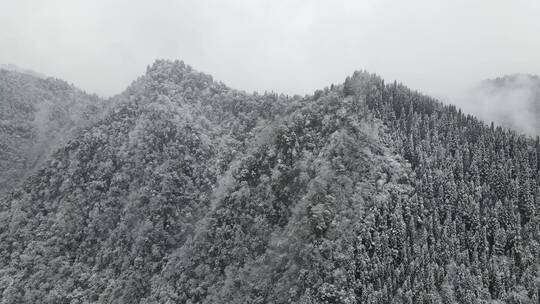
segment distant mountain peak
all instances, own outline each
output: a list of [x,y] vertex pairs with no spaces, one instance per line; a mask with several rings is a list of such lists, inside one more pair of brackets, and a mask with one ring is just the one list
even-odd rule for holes
[[155,61],[153,64],[148,66],[145,74],[140,80],[146,83],[147,93],[157,96],[162,95],[168,96],[172,98],[183,97],[180,99],[192,99],[195,97],[194,92],[209,92],[208,90],[215,92],[230,89],[220,82],[215,82],[212,76],[198,71],[194,69],[180,60],[164,60],[160,59]]
[[495,88],[513,88],[540,89],[540,77],[536,75],[524,73],[515,73],[506,75],[492,79],[487,79],[482,82],[482,85],[487,85],[491,86]]
[[509,97],[515,97],[513,93],[517,91],[524,93],[528,96],[528,98],[536,102],[540,101],[540,77],[532,74],[518,73],[490,79],[484,80],[480,85],[481,88],[487,89],[498,94],[509,95]]
[[13,64],[0,64],[0,69],[16,72],[23,74],[25,74],[39,78],[45,79],[49,77],[48,76],[34,71],[30,69],[28,69],[22,68]]
[[160,81],[173,81],[178,82],[182,81],[187,77],[196,79],[205,82],[210,83],[214,82],[212,76],[205,74],[194,69],[189,65],[185,64],[184,61],[178,60],[170,60],[158,59],[151,65],[147,67],[146,76],[154,79]]

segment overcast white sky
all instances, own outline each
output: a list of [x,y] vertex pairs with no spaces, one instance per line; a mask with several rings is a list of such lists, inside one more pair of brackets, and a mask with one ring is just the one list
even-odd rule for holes
[[341,82],[356,69],[366,69],[379,74],[389,81],[396,79],[415,89],[437,96],[451,96],[453,91],[483,79],[517,72],[540,74],[540,0],[488,0],[482,1],[460,0],[455,1],[417,0],[398,1],[372,0],[363,1],[223,0],[156,1],[113,0],[0,0],[0,63],[9,63],[67,80],[88,91],[107,96],[121,92],[157,58],[179,59],[237,89],[305,94],[333,83]]

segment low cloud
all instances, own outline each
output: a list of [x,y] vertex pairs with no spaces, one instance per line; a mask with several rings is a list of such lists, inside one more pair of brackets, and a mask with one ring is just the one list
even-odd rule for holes
[[540,77],[524,74],[517,74],[484,81],[477,85],[466,90],[457,96],[454,103],[461,107],[464,112],[473,114],[485,121],[487,123],[493,122],[497,125],[507,128],[511,128],[523,133],[533,136],[540,135]]
[[540,39],[533,39],[538,35],[540,0],[503,1],[481,0],[430,1],[426,0],[395,1],[385,0],[337,0],[333,1],[313,0],[181,0],[157,0],[153,1],[111,0],[78,1],[68,0],[19,0],[0,2],[0,63],[10,63],[65,80],[93,93],[109,96],[122,92],[129,84],[144,72],[146,67],[158,58],[180,59],[232,87],[249,91],[273,91],[290,94],[307,94],[335,83],[340,83],[357,69],[379,74],[388,82],[396,80],[424,93],[435,96],[451,92],[456,88],[488,78],[514,73],[540,74]]

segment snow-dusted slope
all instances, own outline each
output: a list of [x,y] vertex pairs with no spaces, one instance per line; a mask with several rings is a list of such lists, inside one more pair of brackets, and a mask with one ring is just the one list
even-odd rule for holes
[[157,61],[125,92],[109,101],[113,105],[105,116],[59,149],[36,175],[24,181],[23,187],[0,200],[0,303],[440,303],[537,303],[540,255],[539,160],[540,144],[516,133],[486,126],[483,122],[396,83],[387,86],[379,77],[358,71],[343,83],[302,98],[271,94],[248,94],[233,90],[181,62]]
[[36,77],[33,73],[22,73],[17,69],[13,70],[0,69],[0,195],[12,189],[25,177],[32,173],[50,154],[54,149],[66,143],[74,134],[77,129],[86,126],[94,119],[104,106],[103,102],[98,97],[87,94],[63,81],[51,78]]

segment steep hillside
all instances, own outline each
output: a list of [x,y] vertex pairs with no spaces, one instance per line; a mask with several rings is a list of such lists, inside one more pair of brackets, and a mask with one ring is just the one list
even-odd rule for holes
[[145,290],[139,284],[148,285],[148,279],[158,272],[171,250],[180,246],[193,232],[197,222],[211,206],[211,199],[220,177],[227,183],[229,166],[236,154],[245,149],[258,120],[273,117],[282,110],[279,105],[288,99],[271,94],[260,96],[234,91],[181,63],[158,61],[124,93],[109,102],[115,105],[104,118],[55,153],[47,165],[35,176],[27,180],[21,189],[4,200],[1,224],[1,274],[4,303],[52,301],[64,301],[79,296],[86,301],[103,301],[120,298],[128,302],[138,299]]
[[63,81],[51,78],[39,77],[34,73],[21,72],[13,66],[1,66],[0,71],[0,195],[16,186],[23,179],[31,173],[49,156],[53,149],[65,143],[66,139],[74,135],[76,129],[88,125],[97,115],[103,106],[103,101],[96,97],[87,94]]
[[358,71],[343,84],[329,87],[302,98],[272,94],[256,95],[233,90],[181,62],[157,61],[126,91],[109,102],[114,105],[105,116],[58,151],[37,174],[24,182],[23,187],[0,200],[0,303],[456,303],[479,303],[499,300],[509,303],[537,303],[540,289],[540,212],[539,143],[513,132],[486,126],[480,121],[395,83],[387,86],[379,77]]

